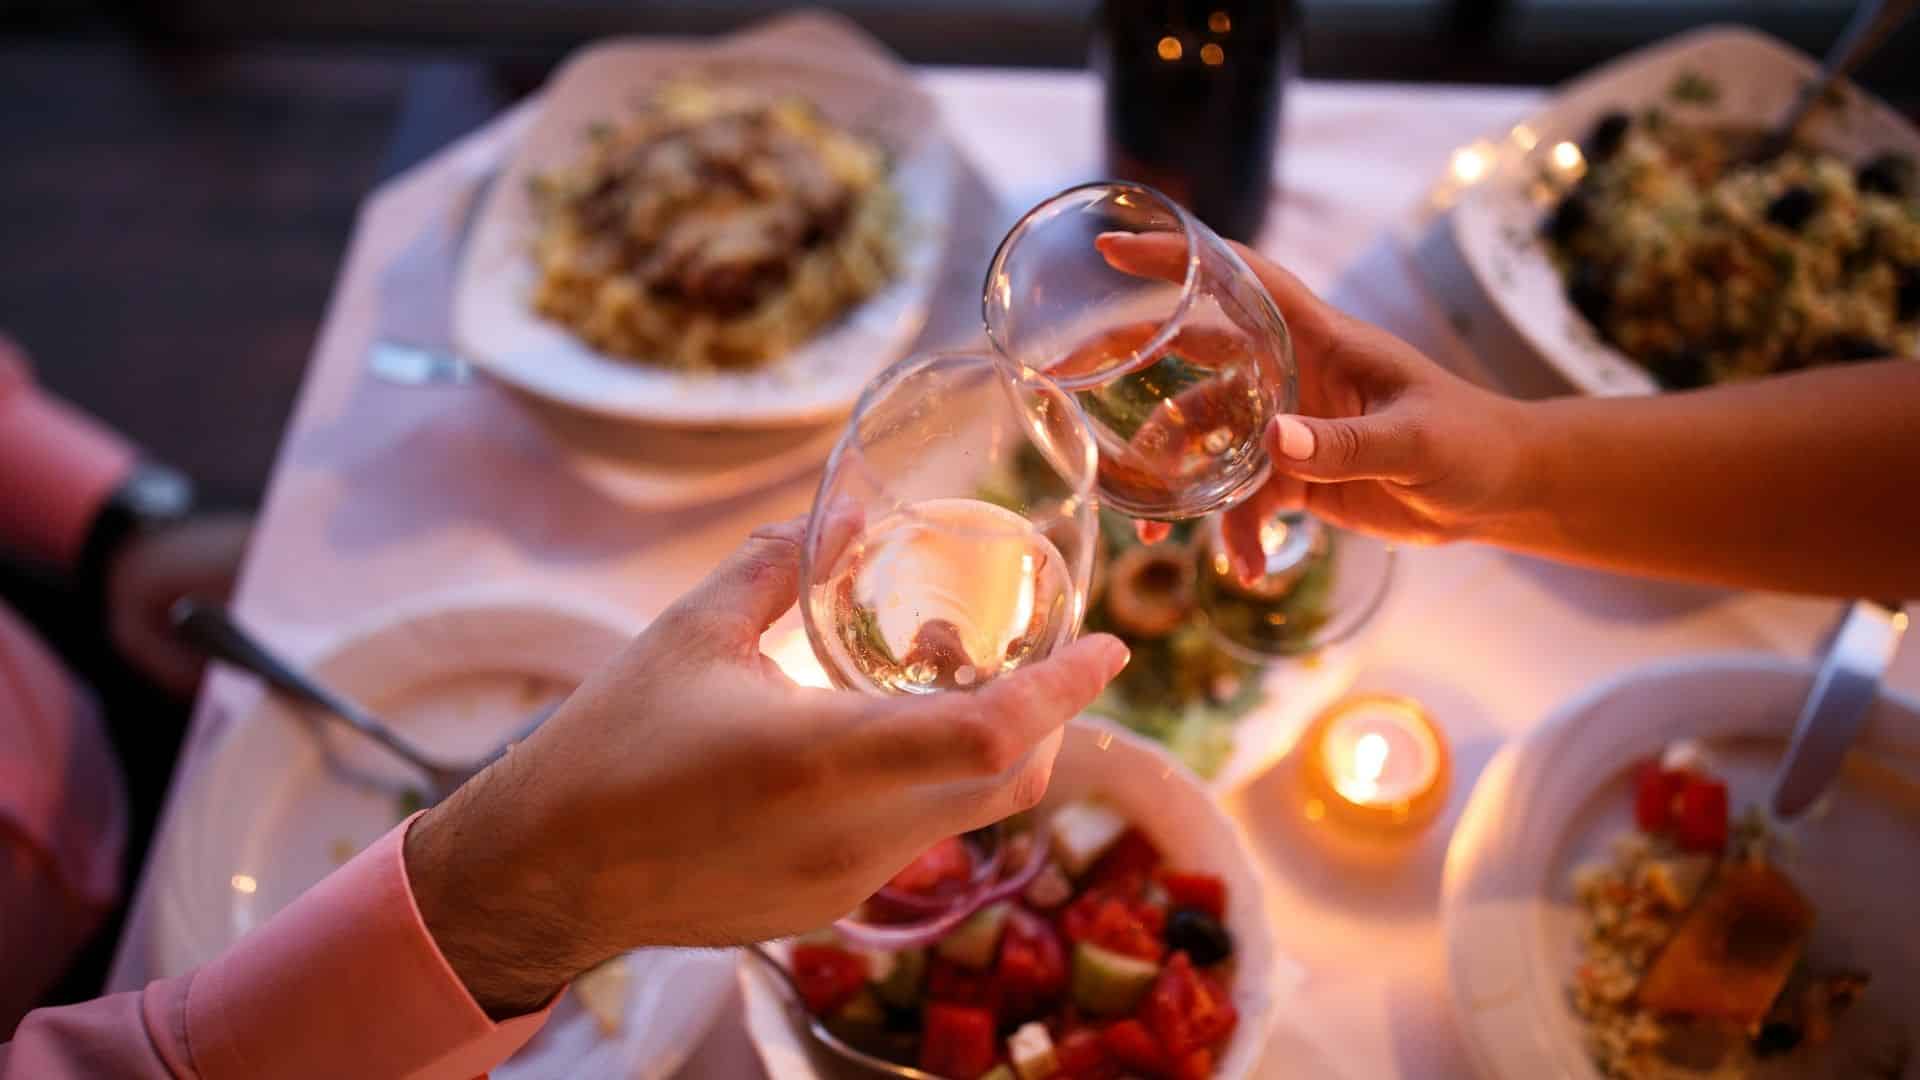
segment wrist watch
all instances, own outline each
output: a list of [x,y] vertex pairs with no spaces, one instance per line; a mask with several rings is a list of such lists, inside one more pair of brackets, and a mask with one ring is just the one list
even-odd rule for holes
[[88,533],[73,575],[76,587],[93,612],[104,613],[108,573],[114,558],[132,536],[185,518],[193,509],[194,493],[191,482],[183,472],[157,462],[137,462],[118,488],[104,501]]

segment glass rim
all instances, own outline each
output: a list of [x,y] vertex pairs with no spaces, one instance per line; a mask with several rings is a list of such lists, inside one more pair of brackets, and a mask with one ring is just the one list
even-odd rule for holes
[[[1172,213],[1178,222],[1187,249],[1185,273],[1180,285],[1180,294],[1171,313],[1162,320],[1153,338],[1133,351],[1128,361],[1080,379],[1061,378],[1042,371],[1059,386],[1073,392],[1089,389],[1142,369],[1165,348],[1187,316],[1197,292],[1201,265],[1200,247],[1202,223],[1176,201],[1149,185],[1123,180],[1100,180],[1076,184],[1053,194],[1025,211],[1000,241],[990,261],[982,293],[982,316],[988,338],[995,351],[1010,358],[1010,349],[996,328],[994,297],[1009,253],[1034,223],[1034,219],[1060,202],[1089,192],[1102,191],[1137,194],[1153,200]],[[1000,304],[1003,310],[1011,301]]]
[[[1280,511],[1274,517],[1293,517],[1311,520],[1317,527],[1344,537],[1356,537],[1379,548],[1383,563],[1376,587],[1348,620],[1340,625],[1338,632],[1317,638],[1301,648],[1275,652],[1264,652],[1250,648],[1226,636],[1210,617],[1205,620],[1209,639],[1224,651],[1243,662],[1258,665],[1310,656],[1353,639],[1374,621],[1391,592],[1398,565],[1398,547],[1391,542],[1331,524],[1307,511]],[[1221,515],[1213,514],[1206,521],[1199,553],[1200,560],[1210,559],[1224,543]],[[1206,574],[1211,569],[1201,564],[1197,572]]]
[[[1036,382],[1065,409],[1085,448],[1078,462],[1070,462],[1078,475],[1061,477],[1070,490],[1055,509],[1043,514],[1031,514],[1009,509],[1027,524],[1026,529],[958,528],[943,523],[937,527],[954,535],[1012,536],[1070,521],[1083,512],[1097,511],[1098,443],[1083,413],[1069,392],[1043,372],[1024,367],[990,350],[949,349],[914,353],[890,366],[862,390],[841,436],[827,459],[821,485],[846,468],[857,469],[872,490],[884,495],[888,513],[928,520],[913,507],[926,499],[906,499],[895,490],[895,485],[876,473],[857,444],[860,421],[908,380],[940,365],[954,363],[985,367],[997,375],[1001,390],[1011,393],[1016,382]],[[1025,416],[1022,431],[1037,448],[1036,420]],[[1057,455],[1041,452],[1053,467]],[[817,516],[818,504],[810,516]]]

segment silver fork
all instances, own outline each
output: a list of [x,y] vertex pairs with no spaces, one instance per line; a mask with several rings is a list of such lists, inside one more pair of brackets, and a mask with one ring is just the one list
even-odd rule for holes
[[220,608],[188,599],[181,600],[171,612],[174,626],[182,638],[208,654],[259,676],[274,690],[296,702],[317,707],[323,714],[331,715],[417,769],[427,780],[427,806],[439,802],[465,782],[505,755],[516,744],[532,734],[558,708],[558,701],[536,710],[522,726],[495,749],[476,760],[463,763],[443,762],[396,732],[364,707],[318,682],[266,648]]
[[476,380],[472,366],[457,353],[451,337],[451,304],[459,266],[480,210],[502,170],[497,164],[474,172],[448,212],[437,213],[380,275],[378,328],[365,358],[369,372],[386,381],[407,386],[460,385]]

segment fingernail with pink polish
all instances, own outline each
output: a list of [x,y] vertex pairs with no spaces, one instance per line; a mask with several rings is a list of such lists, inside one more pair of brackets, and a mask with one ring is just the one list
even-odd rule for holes
[[1304,461],[1312,458],[1315,448],[1315,437],[1312,429],[1295,416],[1279,416],[1274,421],[1275,440],[1282,455],[1292,460]]

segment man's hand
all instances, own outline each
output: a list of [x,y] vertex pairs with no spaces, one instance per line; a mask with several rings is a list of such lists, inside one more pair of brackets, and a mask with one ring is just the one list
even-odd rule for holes
[[469,990],[495,1016],[531,1011],[582,970],[624,950],[647,945],[724,946],[814,929],[849,911],[932,842],[991,823],[1036,804],[1046,789],[1063,724],[1087,706],[1126,662],[1126,649],[1114,638],[1097,634],[974,692],[891,698],[799,687],[758,650],[759,637],[797,598],[802,525],[765,527],[587,683],[532,738],[414,823],[405,847],[409,876],[426,925]]
[[[1258,542],[1259,526],[1281,510],[1304,509],[1334,524],[1404,542],[1432,543],[1469,536],[1490,517],[1518,509],[1524,411],[1516,403],[1461,380],[1394,335],[1328,307],[1294,276],[1240,245],[1235,246],[1288,321],[1299,366],[1300,413],[1276,418],[1265,435],[1274,470],[1270,484],[1224,516],[1223,527],[1230,556],[1243,579],[1256,577],[1264,560]],[[1184,274],[1185,247],[1176,235],[1107,233],[1096,241],[1107,261],[1121,271],[1178,281]],[[1165,526],[1142,522],[1143,540],[1165,536]]]
[[241,515],[210,515],[132,535],[114,556],[106,574],[106,614],[110,639],[122,656],[139,672],[178,697],[192,694],[204,669],[205,657],[175,637],[169,615],[175,602],[190,595],[223,605],[229,597],[251,531],[251,519]]

